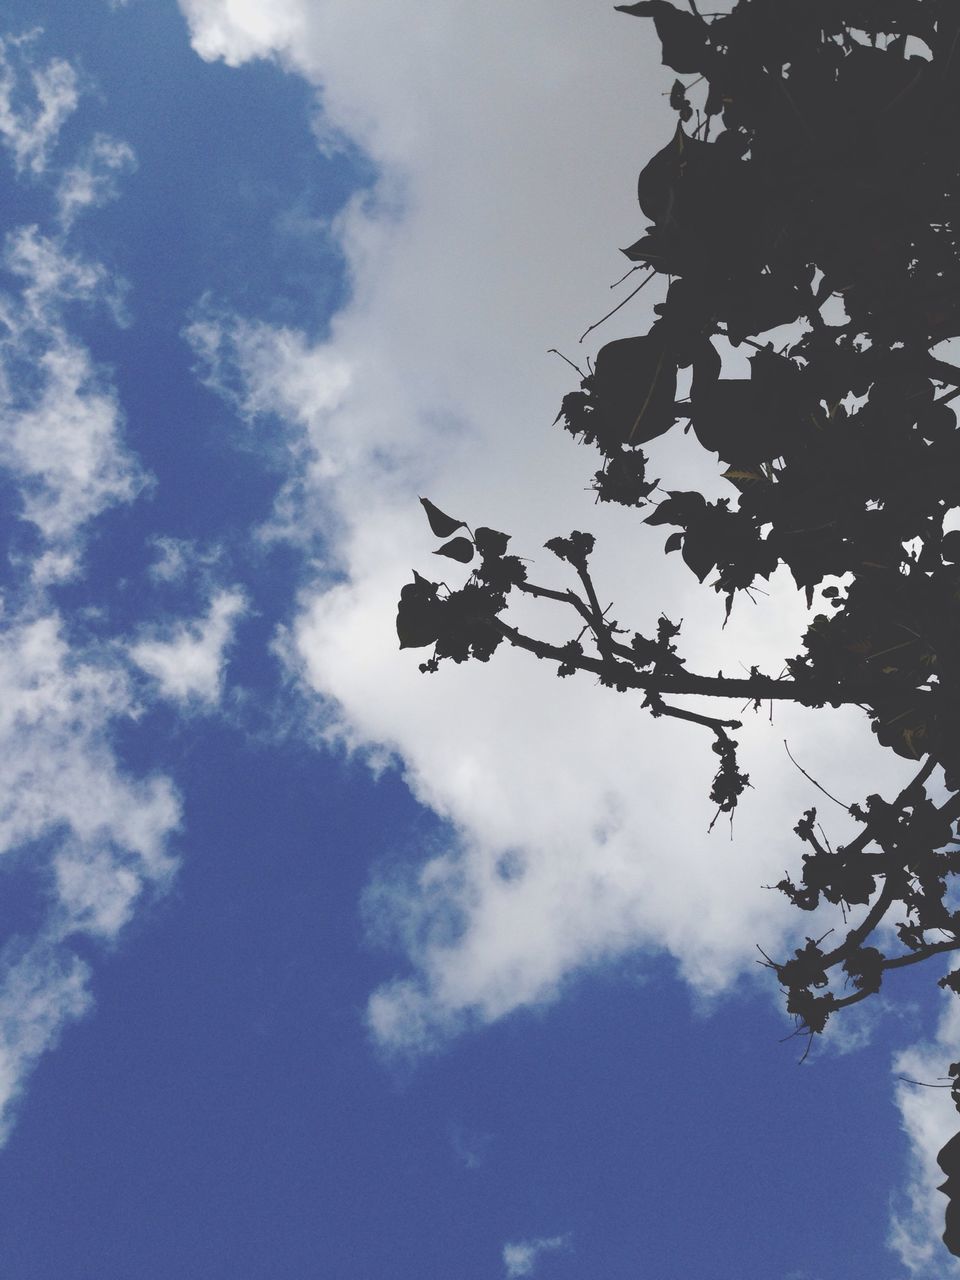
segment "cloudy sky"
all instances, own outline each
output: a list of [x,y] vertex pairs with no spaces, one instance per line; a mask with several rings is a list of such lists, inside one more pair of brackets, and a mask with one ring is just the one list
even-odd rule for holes
[[[898,1084],[898,1075],[933,1081],[958,1052],[960,1014],[924,971],[892,976],[877,1007],[851,1010],[804,1064],[755,945],[781,955],[812,926],[764,887],[800,863],[792,825],[819,797],[786,757],[782,742],[835,793],[859,799],[902,780],[855,713],[777,712],[745,726],[741,760],[753,780],[733,830],[707,833],[713,753],[695,726],[649,721],[636,702],[513,653],[425,678],[393,632],[396,596],[413,569],[440,578],[418,494],[471,523],[507,530],[545,583],[567,585],[542,543],[575,527],[597,534],[596,583],[621,620],[648,632],[661,611],[684,620],[684,651],[699,670],[775,664],[795,650],[803,604],[783,582],[720,633],[722,607],[630,512],[596,509],[586,487],[596,462],[550,423],[576,376],[548,347],[578,360],[650,321],[653,286],[580,346],[579,334],[626,293],[620,247],[641,234],[634,175],[670,134],[669,83],[646,25],[584,0],[409,0],[390,6],[331,0],[6,0],[0,32],[0,535],[3,545],[0,657],[0,928],[0,1271],[13,1280],[305,1280],[756,1277],[763,1280],[904,1280],[947,1275],[932,1155],[958,1125],[944,1093]],[[719,486],[715,468],[681,437],[652,446],[654,472],[674,487]],[[550,604],[522,615],[540,634],[570,638]],[[846,835],[840,810],[823,816],[833,839]]]

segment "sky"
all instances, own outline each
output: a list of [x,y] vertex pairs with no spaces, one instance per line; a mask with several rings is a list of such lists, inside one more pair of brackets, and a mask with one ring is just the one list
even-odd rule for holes
[[[0,1274],[7,1280],[508,1280],[614,1279],[915,1280],[958,1274],[939,1243],[943,1205],[932,1155],[959,1126],[945,1092],[900,1083],[899,1076],[935,1082],[960,1048],[960,1005],[937,990],[931,964],[891,976],[883,995],[839,1017],[805,1062],[755,947],[783,956],[812,926],[766,886],[800,863],[793,824],[818,798],[782,746],[839,796],[895,791],[903,780],[856,712],[779,711],[746,722],[740,756],[753,781],[732,829],[707,834],[713,753],[696,727],[646,718],[635,701],[512,652],[425,678],[393,630],[397,596],[413,570],[439,577],[419,494],[466,521],[508,531],[544,581],[566,585],[542,543],[575,527],[596,533],[595,579],[622,619],[648,632],[661,612],[684,619],[684,649],[694,669],[775,664],[795,651],[805,608],[786,582],[730,619],[633,512],[595,508],[587,485],[596,463],[550,423],[576,376],[549,348],[578,360],[651,321],[652,287],[580,345],[579,334],[624,295],[622,247],[641,234],[635,174],[672,133],[669,82],[648,26],[585,0],[411,0],[390,7],[335,0],[7,0],[0,12],[0,771]],[[651,445],[653,473],[721,491],[715,468],[683,436]],[[541,634],[566,639],[562,620],[543,607],[521,615]]]

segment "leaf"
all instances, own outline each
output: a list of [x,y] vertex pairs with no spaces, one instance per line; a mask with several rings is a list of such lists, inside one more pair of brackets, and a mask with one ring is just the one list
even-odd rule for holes
[[665,433],[677,419],[675,406],[677,371],[662,334],[652,334],[617,340],[602,347],[597,355],[591,390],[595,421],[591,421],[591,430],[597,437],[605,453],[619,452],[621,444],[640,445]]
[[669,524],[688,525],[705,511],[706,501],[698,491],[669,491],[668,497],[659,503],[655,511],[643,521],[651,525]]
[[941,555],[944,561],[951,563],[956,563],[960,562],[960,530],[952,530],[944,534],[941,544]]
[[449,537],[457,528],[466,527],[464,521],[456,520],[443,512],[427,499],[421,497],[420,501],[426,513],[432,532],[438,537]]
[[510,537],[511,536],[496,530],[480,526],[475,531],[475,546],[482,557],[499,557],[505,554]]
[[435,551],[434,554],[444,556],[465,564],[470,563],[474,554],[474,546],[468,538],[460,536],[451,540]]
[[705,70],[710,52],[706,26],[703,21],[689,14],[677,10],[665,0],[640,0],[636,4],[614,6],[617,11],[633,16],[652,16],[657,34],[662,46],[662,62],[681,74],[699,73]]
[[683,544],[683,540],[684,536],[682,531],[676,531],[669,536],[664,545],[664,553],[668,554],[681,548]]
[[806,428],[801,415],[804,403],[799,386],[791,386],[790,382],[799,380],[787,361],[775,356],[773,360],[783,365],[787,376],[779,382],[766,376],[766,370],[761,368],[760,376],[755,363],[751,379],[731,378],[705,384],[695,381],[691,396],[691,419],[694,432],[703,448],[717,452],[721,460],[736,466],[745,458],[760,462],[779,457]]
[[727,336],[734,345],[739,345],[745,337],[758,335],[778,326],[796,321],[803,309],[803,298],[791,280],[773,275],[761,275],[745,280],[730,291],[720,312],[727,325]]
[[430,582],[414,571],[414,581],[403,586],[398,607],[396,627],[401,649],[412,647],[422,647],[432,644],[438,639],[440,628],[439,624],[442,606],[436,595],[438,584]]
[[765,482],[767,478],[759,468],[755,469],[744,467],[731,466],[721,473],[721,477],[731,483],[741,494],[747,491],[757,484]]
[[647,234],[625,249],[620,250],[630,261],[642,263],[662,272],[666,269],[666,255],[661,241],[654,234]]
[[697,577],[699,581],[703,582],[707,575],[716,565],[715,553],[711,544],[711,540],[703,536],[693,536],[689,531],[683,542],[682,557],[684,561]]
[[668,223],[676,206],[678,185],[682,182],[685,165],[685,156],[690,141],[679,124],[672,137],[665,147],[655,154],[639,174],[637,185],[637,197],[642,212],[654,224]]
[[574,530],[568,538],[558,537],[553,538],[544,544],[545,548],[561,559],[575,565],[585,564],[594,547],[594,539],[592,534]]

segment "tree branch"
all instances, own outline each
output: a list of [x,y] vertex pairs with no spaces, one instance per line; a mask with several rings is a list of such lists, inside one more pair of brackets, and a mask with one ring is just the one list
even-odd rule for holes
[[[632,652],[626,646],[611,641],[611,652],[625,660],[615,664],[616,678],[624,687],[655,691],[670,696],[693,696],[718,697],[754,701],[778,700],[795,702],[801,705],[819,706],[829,702],[832,706],[867,704],[897,692],[913,692],[915,686],[882,680],[865,683],[839,685],[813,680],[800,682],[761,676],[747,678],[709,677],[687,672],[669,675],[642,671],[631,664]],[[562,663],[571,663],[580,669],[601,676],[608,674],[607,664],[586,655],[573,659],[563,647],[529,637],[498,618],[493,625],[513,644],[535,654]],[[577,597],[554,592],[551,597],[572,604]],[[549,594],[546,590],[538,588],[536,593]]]
[[570,605],[577,610],[587,623],[591,624],[591,616],[590,611],[586,603],[572,591],[563,592],[539,586],[527,581],[518,584],[519,589],[523,592],[532,596],[546,598]]
[[597,646],[605,662],[612,668],[616,666],[616,660],[612,649],[610,632],[603,615],[585,560],[575,562],[575,567],[581,582],[587,594],[591,612],[590,626],[596,640]]

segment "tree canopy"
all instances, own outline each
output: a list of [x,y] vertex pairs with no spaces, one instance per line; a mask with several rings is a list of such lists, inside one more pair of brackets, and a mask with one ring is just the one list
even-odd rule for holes
[[[811,938],[788,959],[769,959],[800,1030],[813,1036],[839,1011],[879,991],[886,971],[960,949],[960,915],[947,890],[960,861],[960,521],[960,431],[950,402],[960,395],[953,339],[960,337],[960,11],[954,0],[739,0],[728,14],[710,15],[657,0],[616,7],[653,23],[674,82],[669,96],[677,126],[638,176],[638,201],[646,226],[624,253],[646,283],[660,274],[668,286],[647,332],[604,345],[578,388],[564,397],[558,418],[566,432],[601,456],[592,481],[599,501],[639,508],[645,524],[670,529],[663,548],[731,604],[784,564],[805,598],[810,622],[778,677],[759,671],[734,679],[691,672],[679,650],[679,625],[662,616],[654,636],[628,632],[602,608],[589,570],[594,538],[579,530],[546,543],[571,576],[564,589],[534,583],[503,532],[469,527],[422,500],[441,555],[469,567],[466,583],[453,589],[416,574],[402,590],[397,625],[401,646],[432,648],[420,670],[435,673],[442,661],[489,660],[504,641],[555,663],[560,677],[587,671],[615,690],[641,692],[650,714],[691,720],[711,732],[718,765],[711,792],[718,814],[732,813],[749,780],[737,760],[734,720],[687,708],[684,695],[863,708],[880,745],[915,764],[913,779],[893,798],[872,794],[847,808],[859,831],[847,844],[831,849],[811,807],[794,828],[804,848],[800,872],[776,886],[803,912],[827,902],[860,916],[836,946]],[[643,445],[673,430],[691,430],[732,490],[719,501],[648,478]],[[560,646],[519,630],[506,616],[517,593],[569,605],[577,637]],[[723,351],[748,348],[750,376],[725,376]],[[947,1246],[960,1254],[960,1224],[948,1218]],[[940,982],[960,995],[960,968]],[[960,1063],[949,1067],[960,1106]],[[882,924],[898,942],[875,945]]]

